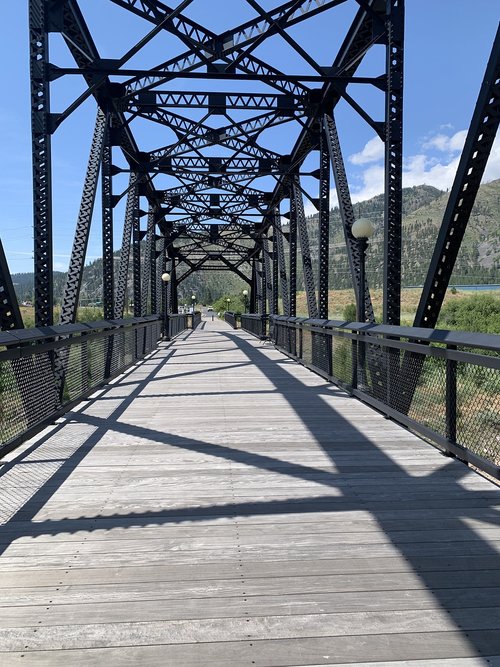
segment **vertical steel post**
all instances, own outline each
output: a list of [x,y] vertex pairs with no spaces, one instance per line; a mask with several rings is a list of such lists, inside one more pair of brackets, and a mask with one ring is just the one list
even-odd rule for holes
[[[366,301],[365,296],[365,286],[366,280],[365,276],[366,258],[366,251],[368,246],[368,242],[366,238],[358,238],[359,249],[360,267],[358,288],[359,292],[357,302],[357,321],[365,323],[366,319],[365,305]],[[358,332],[357,347],[357,366],[359,373],[362,388],[366,388],[366,374],[365,370],[366,354],[364,335],[362,332]]]
[[157,241],[158,248],[156,252],[156,264],[155,293],[156,297],[155,304],[155,312],[159,314],[159,313],[163,312],[163,307],[164,291],[162,287],[163,283],[161,276],[164,271],[165,265],[165,238],[161,236]]
[[385,324],[400,325],[402,221],[402,172],[403,150],[403,55],[404,33],[404,0],[386,0],[386,72],[387,80],[385,122],[385,203],[384,226],[384,273],[383,320]]
[[[157,264],[158,260],[156,230],[156,220],[153,216],[153,226],[151,243],[150,254],[150,310],[151,314],[158,313],[157,306]],[[156,212],[154,208],[150,212],[154,217]]]
[[141,239],[140,222],[139,199],[139,189],[137,186],[134,190],[134,199],[132,225],[132,234],[133,288],[134,312],[134,316],[138,317],[142,316],[141,272]]
[[123,318],[126,303],[127,294],[129,261],[130,255],[131,234],[134,216],[137,185],[137,174],[131,171],[127,199],[120,257],[119,269],[115,303],[115,318]]
[[289,237],[289,316],[294,317],[296,316],[296,302],[297,280],[297,213],[294,194],[292,188],[290,192],[290,214]]
[[51,158],[51,138],[50,89],[47,74],[49,62],[49,41],[47,29],[47,0],[29,0],[30,83],[31,93],[31,111],[33,172],[34,260],[34,305],[36,326],[50,326],[53,322],[53,268],[52,223]]
[[141,290],[142,290],[141,299],[142,307],[142,314],[145,315],[152,311],[153,307],[153,301],[149,299],[150,289],[153,290],[154,279],[155,253],[154,243],[155,217],[153,208],[150,204],[148,211],[146,237],[145,247],[143,255],[143,266]]
[[276,236],[279,232],[275,229],[273,224],[272,261],[272,303],[270,309],[272,314],[279,315],[279,286],[278,282],[279,278],[279,269]]
[[283,309],[283,313],[286,317],[290,315],[289,286],[288,284],[283,241],[283,234],[281,226],[281,216],[278,208],[276,209],[273,221],[273,247],[277,254],[277,258],[279,275],[279,279],[281,290]]
[[256,261],[253,257],[251,264],[251,280],[250,303],[250,313],[257,313],[257,307],[256,309],[257,303],[257,272]]
[[[456,443],[457,433],[457,361],[448,358],[446,361],[446,437],[451,443]],[[448,349],[455,350],[456,346],[449,345]]]
[[262,253],[263,261],[262,265],[263,269],[263,288],[264,310],[267,312],[273,312],[273,285],[272,278],[271,261],[269,247],[269,240],[266,232],[262,240],[262,246],[263,248]]
[[330,190],[330,163],[327,139],[326,138],[326,121],[323,117],[320,132],[320,164],[319,187],[319,241],[318,296],[318,316],[322,319],[328,319],[329,274],[329,242]]
[[176,263],[175,259],[172,259],[171,277],[170,284],[170,293],[168,306],[169,308],[169,312],[178,313],[178,285],[177,276]]

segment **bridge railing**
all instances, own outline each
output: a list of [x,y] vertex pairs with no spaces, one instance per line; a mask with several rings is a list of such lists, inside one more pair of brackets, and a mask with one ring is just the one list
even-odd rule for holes
[[238,322],[237,321],[237,317],[235,313],[231,311],[225,311],[224,315],[224,319],[226,323],[230,325],[233,329],[237,329]]
[[268,330],[269,317],[265,315],[250,313],[243,313],[241,316],[241,328],[250,333],[262,339],[266,338]]
[[500,475],[500,336],[496,335],[440,330],[272,316],[272,338],[277,348],[296,360],[440,447],[448,454],[461,459],[499,479]]
[[195,312],[190,314],[191,322],[191,329],[195,330],[197,326],[201,323],[202,319],[202,317],[201,312],[197,311]]
[[170,340],[189,328],[189,314],[169,314],[167,321],[168,330],[168,334],[167,338]]
[[155,349],[161,334],[162,323],[157,315],[121,320],[112,320],[11,331],[0,333],[0,456],[4,455],[68,410],[79,401]]

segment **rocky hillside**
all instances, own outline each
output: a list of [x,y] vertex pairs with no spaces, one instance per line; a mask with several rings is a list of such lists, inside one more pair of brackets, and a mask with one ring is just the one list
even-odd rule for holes
[[[456,264],[451,284],[500,283],[500,179],[481,186]],[[402,270],[404,286],[420,286],[424,281],[448,198],[448,193],[429,186],[424,185],[403,189],[403,214]],[[383,195],[355,205],[356,216],[369,218],[375,223],[376,231],[371,241],[367,256],[367,268],[371,286],[382,287],[383,273]],[[350,278],[339,211],[336,207],[331,213],[330,246],[330,285],[332,289],[349,288]],[[308,218],[311,250],[314,265],[317,261],[318,233],[317,217]]]

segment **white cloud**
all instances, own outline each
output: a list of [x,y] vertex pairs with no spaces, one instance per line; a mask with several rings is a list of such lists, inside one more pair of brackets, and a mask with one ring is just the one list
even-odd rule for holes
[[362,150],[358,153],[353,154],[349,156],[349,160],[352,164],[357,165],[370,164],[368,163],[377,162],[384,157],[384,144],[378,136],[375,136],[367,142]]
[[450,136],[445,135],[447,134],[438,134],[431,137],[422,144],[422,148],[427,150],[430,149],[435,149],[442,152],[453,153],[461,151],[465,142],[467,131],[465,130],[461,130]]
[[[460,157],[457,152],[461,151],[467,131],[463,130],[450,136],[438,135],[423,144],[423,148],[437,148],[447,154],[438,158],[423,152],[409,157],[405,161],[403,167],[403,187],[410,187],[425,184],[444,190],[451,188],[454,180]],[[352,189],[351,195],[353,202],[363,201],[384,192],[384,169],[382,164],[374,164],[364,170],[358,175],[362,185]],[[482,181],[487,182],[500,178],[500,137],[497,137],[493,145]]]
[[[439,134],[424,142],[422,148],[428,150],[436,149],[445,154],[437,157],[426,152],[419,153],[405,159],[403,167],[403,187],[411,187],[426,184],[444,191],[452,187],[460,157],[459,153],[463,146],[467,131],[461,130],[450,136]],[[351,197],[354,204],[384,193],[383,143],[375,136],[365,146],[361,152],[350,156],[349,161],[353,164],[360,165],[378,161],[378,164],[372,164],[356,174],[357,186],[351,184]],[[493,145],[482,181],[487,182],[500,178],[500,137],[497,137]],[[318,212],[314,206],[305,200],[305,209],[306,215],[314,215]],[[337,206],[338,202],[336,190],[332,189],[330,193],[331,208]],[[382,153],[377,147],[379,143],[382,147]],[[380,157],[375,157],[378,150]]]

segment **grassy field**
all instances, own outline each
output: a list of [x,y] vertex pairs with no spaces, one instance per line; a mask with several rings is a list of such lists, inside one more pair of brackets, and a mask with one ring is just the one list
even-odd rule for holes
[[[421,292],[421,288],[409,288],[402,290],[401,305],[401,321],[403,325],[412,325],[414,317],[420,297]],[[355,297],[353,291],[346,289],[347,290],[329,291],[329,316],[333,319],[343,319],[344,309],[350,304],[355,303]],[[377,321],[381,321],[382,317],[382,289],[376,289],[371,291],[372,301],[374,308]],[[454,294],[448,291],[443,305],[445,305],[453,301],[458,301],[471,296],[475,293],[468,291],[458,291]],[[299,292],[297,295],[297,316],[307,316],[307,308],[305,292]],[[492,295],[500,299],[500,291],[481,291],[480,294],[488,295]]]
[[[103,319],[103,313],[101,308],[91,307],[86,306],[78,309],[77,318],[77,322],[86,322],[95,321]],[[26,328],[32,328],[34,325],[34,307],[29,307],[21,306],[20,309],[24,324]],[[60,310],[57,306],[54,310],[54,322],[56,325],[59,321]]]
[[[329,315],[331,319],[344,319],[344,309],[355,302],[354,292],[348,288],[343,290],[330,290],[329,295]],[[403,325],[412,325],[414,316],[417,308],[421,292],[419,288],[402,289],[401,308],[402,306],[401,319]],[[98,320],[103,318],[102,309],[92,307],[83,307],[78,310],[77,320],[81,322]],[[373,289],[371,294],[377,322],[382,320],[382,289]],[[473,291],[458,291],[454,294],[448,291],[444,302],[445,306],[451,302],[457,302],[475,295]],[[307,316],[307,308],[305,292],[297,292],[297,316]],[[26,328],[34,327],[34,313],[32,307],[21,307],[21,312]],[[477,294],[490,295],[500,300],[500,291],[481,291]],[[56,306],[54,313],[54,323],[59,321],[59,310]]]

